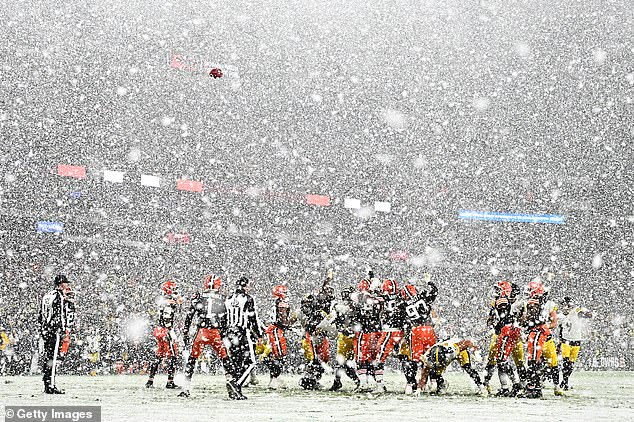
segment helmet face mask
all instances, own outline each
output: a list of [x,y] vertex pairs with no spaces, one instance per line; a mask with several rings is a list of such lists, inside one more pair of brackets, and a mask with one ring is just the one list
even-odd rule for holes
[[175,282],[170,280],[163,283],[161,287],[164,296],[173,296],[178,294],[178,290],[177,285]]
[[357,287],[359,292],[368,291],[370,288],[370,282],[369,280],[364,278],[359,282]]
[[525,297],[530,298],[537,298],[541,297],[545,295],[546,291],[541,281],[542,280],[535,279],[530,281],[526,287],[524,291]]
[[309,315],[313,311],[314,303],[314,296],[311,294],[308,295],[303,297],[300,303],[300,309],[305,315]]
[[383,282],[382,289],[383,293],[387,295],[394,295],[398,293],[399,289],[398,290],[398,285],[396,281],[392,279],[387,279]]
[[354,289],[349,287],[345,288],[344,288],[341,293],[341,299],[344,301],[352,301],[352,294],[354,293]]
[[370,284],[369,290],[375,293],[377,293],[381,291],[382,285],[381,281],[377,278],[376,277],[371,279]]
[[275,298],[282,299],[282,300],[286,299],[288,293],[288,289],[287,286],[283,285],[278,285],[273,288],[272,293]]
[[498,282],[495,288],[496,293],[497,293],[496,297],[504,297],[508,298],[511,296],[512,292],[512,288],[511,283],[508,282],[503,280]]
[[415,287],[411,284],[406,284],[401,291],[401,295],[405,301],[408,301],[412,299],[417,296],[418,293]]
[[572,299],[569,297],[564,297],[561,304],[561,308],[562,312],[564,315],[568,315],[572,309],[573,307],[572,303]]
[[206,291],[214,290],[219,291],[222,285],[222,281],[220,277],[214,274],[208,276],[205,281],[203,285],[203,290]]

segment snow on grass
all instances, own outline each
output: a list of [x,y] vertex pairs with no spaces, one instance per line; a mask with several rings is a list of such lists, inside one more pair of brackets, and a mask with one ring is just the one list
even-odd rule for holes
[[[537,400],[508,398],[478,397],[467,375],[460,372],[448,372],[449,394],[441,397],[427,396],[413,397],[402,395],[403,379],[401,374],[389,374],[386,378],[389,394],[360,394],[351,392],[352,383],[344,378],[344,391],[337,393],[326,391],[304,391],[297,384],[299,377],[286,375],[288,390],[272,391],[267,389],[268,374],[258,375],[260,382],[257,386],[243,388],[249,400],[240,403],[228,400],[222,376],[195,375],[191,398],[177,398],[178,390],[164,390],[165,376],[157,376],[154,389],[144,389],[146,377],[137,375],[87,377],[65,376],[59,378],[58,385],[68,393],[63,396],[49,396],[42,394],[40,377],[5,377],[0,384],[0,399],[2,405],[102,405],[102,421],[243,421],[316,421],[331,420],[394,421],[423,420],[491,420],[496,416],[509,420],[569,420],[573,421],[598,420],[629,420],[634,409],[634,372],[580,372],[573,373],[572,382],[574,387],[566,397],[555,397],[551,386],[545,390],[543,399]],[[331,377],[325,377],[323,382],[326,389],[331,384]]]

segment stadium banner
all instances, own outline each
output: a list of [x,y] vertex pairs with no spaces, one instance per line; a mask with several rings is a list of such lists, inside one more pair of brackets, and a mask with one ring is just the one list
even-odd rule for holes
[[103,175],[104,182],[105,181],[107,181],[115,183],[123,183],[124,179],[124,172],[108,170],[104,170]]
[[344,208],[353,209],[360,209],[361,207],[361,203],[359,199],[351,198],[344,198]]
[[203,184],[202,182],[183,179],[180,179],[176,181],[176,189],[179,190],[183,191],[202,192],[203,190]]
[[86,177],[86,168],[82,166],[76,166],[60,164],[57,167],[57,175],[62,176],[71,177],[81,179]]
[[377,201],[373,204],[376,212],[381,212],[390,213],[391,211],[391,203],[389,202],[385,202]]
[[534,223],[557,224],[565,224],[565,218],[563,215],[547,214],[529,214],[507,213],[492,212],[486,211],[462,210],[458,210],[458,218],[462,220],[475,220],[490,221],[513,222]]
[[161,183],[161,179],[160,178],[156,176],[148,175],[143,174],[142,176],[141,174],[141,185],[145,186],[156,187],[160,187]]
[[60,222],[44,221],[38,221],[36,224],[37,233],[64,233],[64,224]]
[[181,244],[186,244],[190,243],[190,239],[191,239],[190,235],[187,233],[183,233],[169,232],[164,239],[165,242],[174,244],[183,243]]
[[310,205],[326,206],[330,206],[331,204],[331,200],[330,196],[324,195],[311,194],[307,194],[306,196],[305,194],[306,203]]
[[409,252],[404,250],[393,250],[389,252],[389,258],[394,261],[407,261],[409,258]]

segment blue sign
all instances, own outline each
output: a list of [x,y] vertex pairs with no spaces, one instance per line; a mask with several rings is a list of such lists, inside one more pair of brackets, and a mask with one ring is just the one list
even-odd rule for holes
[[80,191],[74,191],[69,193],[72,198],[78,199],[82,197],[82,192]]
[[64,224],[60,222],[42,221],[38,221],[36,225],[37,233],[64,233]]
[[565,218],[563,215],[545,214],[527,214],[503,213],[483,211],[463,210],[459,210],[458,215],[458,219],[469,220],[480,220],[491,221],[512,222],[535,223],[560,224],[565,224]]

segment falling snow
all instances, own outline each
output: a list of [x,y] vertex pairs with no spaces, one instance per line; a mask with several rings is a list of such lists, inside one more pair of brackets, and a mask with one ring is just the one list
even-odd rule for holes
[[[292,309],[321,287],[326,271],[333,270],[335,295],[358,284],[371,268],[377,277],[424,288],[431,279],[440,289],[434,308],[438,334],[474,339],[485,355],[492,334],[486,324],[493,285],[507,279],[523,288],[537,276],[546,283],[549,299],[560,304],[565,296],[594,313],[576,365],[575,418],[588,420],[594,409],[620,419],[626,406],[616,387],[622,383],[631,393],[634,356],[634,71],[633,8],[628,0],[567,2],[488,1],[276,2],[162,2],[107,0],[95,3],[61,2],[53,4],[8,0],[2,4],[0,38],[0,334],[0,375],[32,375],[5,379],[29,395],[10,398],[32,404],[50,403],[39,396],[37,311],[56,274],[67,274],[74,288],[78,312],[69,354],[60,370],[74,395],[99,399],[96,389],[105,388],[106,410],[132,396],[128,410],[142,420],[150,402],[176,416],[167,393],[139,390],[157,347],[153,335],[161,282],[175,279],[184,298],[197,292],[208,274],[220,274],[229,293],[240,276],[249,276],[258,309],[264,316],[273,305],[272,286],[287,285]],[[196,374],[202,386],[186,413],[190,419],[205,406],[205,395],[224,396],[216,359],[205,355]],[[433,408],[442,419],[473,411],[483,419],[481,398],[469,398],[464,383],[459,391]],[[304,364],[300,326],[288,333],[287,375],[299,373]],[[276,420],[275,394],[260,385],[255,402],[267,407],[265,418]],[[316,411],[303,390],[282,393],[284,405],[293,405],[293,393],[304,400],[297,409]],[[344,419],[373,415],[381,398],[369,398],[374,407],[343,411]],[[459,218],[461,211],[504,215],[498,219]],[[569,414],[550,399],[537,413]],[[391,389],[401,394],[401,375],[391,374]],[[342,405],[336,395],[315,390],[312,394]],[[392,409],[402,406],[401,398],[388,397]],[[413,417],[413,412],[394,410],[396,416]],[[390,371],[400,371],[398,362],[388,361]],[[263,385],[267,368],[259,365]]]

